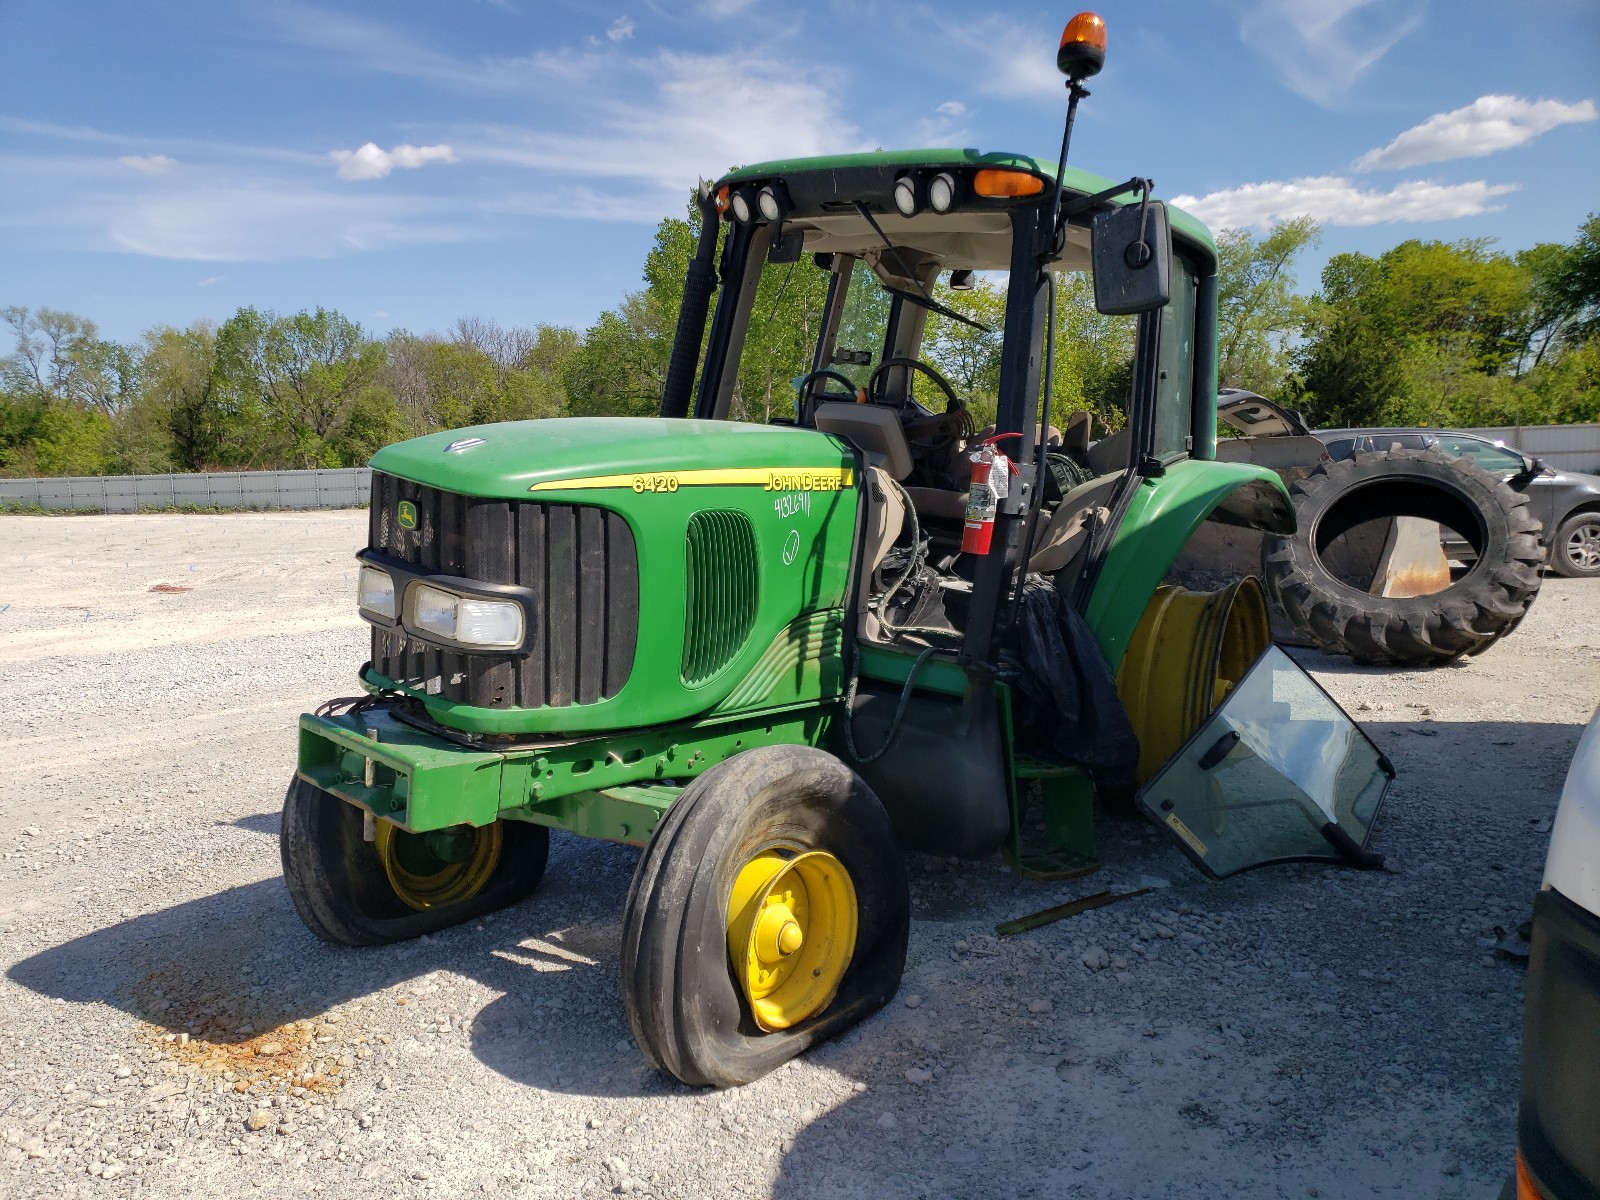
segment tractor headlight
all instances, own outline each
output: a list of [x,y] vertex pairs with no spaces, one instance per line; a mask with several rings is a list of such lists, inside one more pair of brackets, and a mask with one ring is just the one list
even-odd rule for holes
[[358,573],[358,608],[390,621],[397,616],[393,578],[386,572],[372,566],[362,565]]
[[750,195],[747,188],[734,193],[731,200],[731,209],[735,219],[742,223],[747,223],[751,221],[754,214],[752,208]]
[[928,196],[930,205],[936,212],[945,213],[952,207],[955,197],[955,180],[949,173],[940,173],[931,180],[928,187]]
[[497,649],[518,649],[526,636],[524,612],[520,603],[466,596],[424,583],[416,583],[408,593],[408,625],[419,633],[461,644]]

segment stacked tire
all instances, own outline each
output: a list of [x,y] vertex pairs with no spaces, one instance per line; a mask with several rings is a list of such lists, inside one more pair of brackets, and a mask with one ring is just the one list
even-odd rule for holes
[[[1527,497],[1464,458],[1428,451],[1392,450],[1323,463],[1291,489],[1299,526],[1292,536],[1268,537],[1263,550],[1264,574],[1272,596],[1296,627],[1327,653],[1346,654],[1364,665],[1435,665],[1483,652],[1517,626],[1538,593],[1545,556]],[[1325,557],[1341,536],[1365,523],[1398,515],[1420,517],[1455,531],[1470,544],[1476,559],[1442,591],[1411,597],[1373,595],[1340,578]]]

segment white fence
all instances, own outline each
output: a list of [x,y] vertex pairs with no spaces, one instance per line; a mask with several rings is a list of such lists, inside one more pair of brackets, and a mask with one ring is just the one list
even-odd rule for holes
[[1463,430],[1504,442],[1540,459],[1552,467],[1600,474],[1600,423],[1544,426],[1512,426]]
[[346,468],[342,469],[29,479],[0,479],[0,509],[9,506],[91,510],[107,513],[126,513],[149,509],[192,507],[228,509],[323,509],[357,507],[369,502],[370,468]]

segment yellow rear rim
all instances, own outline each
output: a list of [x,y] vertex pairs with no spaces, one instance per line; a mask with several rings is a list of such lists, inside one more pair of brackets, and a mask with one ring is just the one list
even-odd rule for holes
[[461,903],[476,896],[487,885],[499,862],[503,843],[502,827],[497,823],[482,827],[459,826],[429,834],[413,834],[400,829],[390,821],[379,820],[373,845],[396,896],[409,907],[419,911]]
[[772,846],[749,859],[736,877],[729,900],[727,931],[729,951],[734,972],[758,1026],[767,1032],[789,1028],[826,1009],[836,995],[853,955],[858,923],[856,894],[849,873],[835,856],[824,851],[802,851]]
[[1132,721],[1141,746],[1136,776],[1141,783],[1158,771],[1226,697],[1272,641],[1266,595],[1255,578],[1249,576],[1214,592],[1192,592],[1177,586],[1158,587],[1132,637],[1117,675],[1117,688]]

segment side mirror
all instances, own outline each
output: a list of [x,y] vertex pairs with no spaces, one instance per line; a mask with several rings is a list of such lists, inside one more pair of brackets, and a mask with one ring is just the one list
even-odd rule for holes
[[1161,308],[1170,303],[1172,249],[1166,204],[1152,199],[1145,204],[1134,204],[1095,213],[1092,222],[1093,278],[1097,311],[1107,315],[1130,315]]
[[1541,473],[1547,468],[1542,460],[1535,456],[1523,454],[1524,474],[1530,477]]

